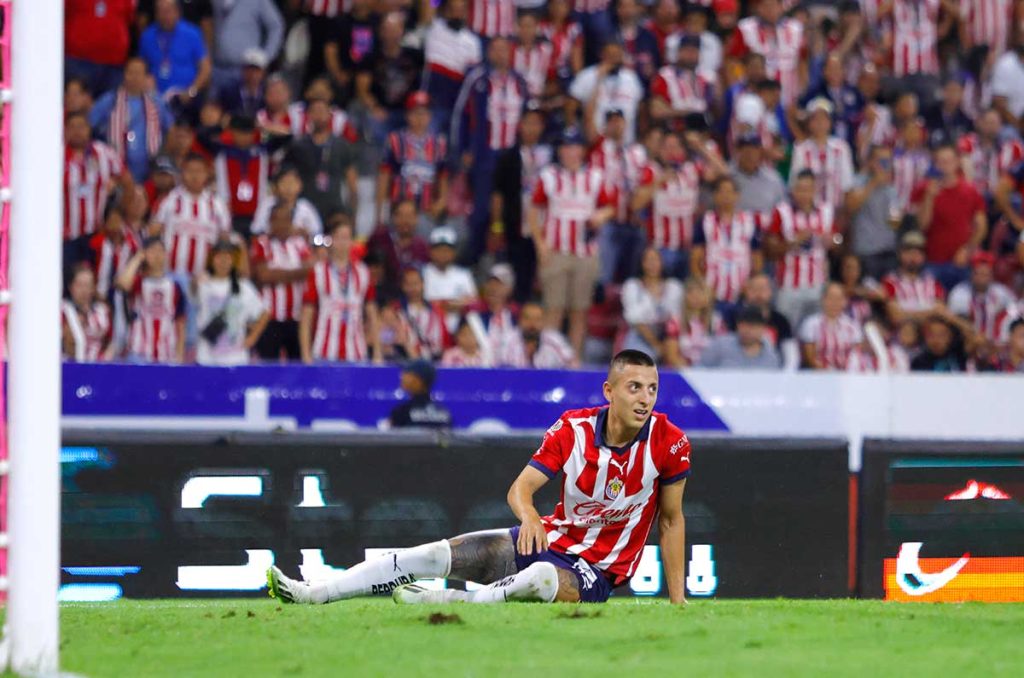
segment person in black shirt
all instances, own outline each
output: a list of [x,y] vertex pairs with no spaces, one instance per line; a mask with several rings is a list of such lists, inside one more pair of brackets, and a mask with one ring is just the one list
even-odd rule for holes
[[[328,102],[320,99],[308,101],[306,112],[313,129],[311,134],[299,138],[291,144],[284,164],[294,166],[303,182],[303,196],[317,208],[322,220],[326,222],[332,213],[344,211],[354,215],[356,211],[357,184],[356,155],[354,146],[344,138],[334,135],[331,128],[332,112]],[[341,204],[342,181],[348,187],[348,204]]]
[[401,388],[410,396],[409,400],[402,402],[393,409],[389,418],[391,426],[395,428],[408,427],[422,427],[446,429],[451,427],[451,414],[447,408],[432,401],[430,393],[435,377],[435,369],[428,360],[416,360],[406,365],[401,372]]
[[354,90],[354,82],[356,73],[369,69],[374,51],[379,17],[372,10],[371,0],[352,0],[352,5],[349,12],[341,14],[335,21],[332,31],[332,37],[325,46],[324,53],[325,63],[341,102],[347,104]]
[[958,331],[946,320],[939,316],[931,316],[925,322],[923,330],[924,336],[924,350],[911,361],[911,371],[938,372],[964,372],[967,364],[967,353],[965,349],[965,342]]
[[374,144],[382,146],[388,134],[404,126],[406,122],[406,102],[410,94],[417,89],[423,74],[423,52],[403,45],[404,25],[400,14],[394,12],[386,15],[380,23],[374,52],[366,66],[355,74],[355,98],[369,113],[368,127]]

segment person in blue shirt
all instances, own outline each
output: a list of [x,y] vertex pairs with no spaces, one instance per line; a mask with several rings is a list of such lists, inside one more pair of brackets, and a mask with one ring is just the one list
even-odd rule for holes
[[211,63],[201,31],[197,26],[181,19],[181,11],[177,0],[157,0],[155,15],[156,21],[141,34],[139,44],[139,54],[145,61],[150,71],[155,77],[158,92],[169,102],[174,101],[183,109],[195,110],[201,92],[206,89],[211,77]]
[[148,176],[151,159],[156,156],[162,146],[164,136],[174,121],[163,101],[148,91],[148,71],[145,63],[141,58],[133,57],[126,62],[122,86],[107,92],[96,102],[89,114],[89,122],[96,136],[106,141],[124,161],[136,182],[144,182]]

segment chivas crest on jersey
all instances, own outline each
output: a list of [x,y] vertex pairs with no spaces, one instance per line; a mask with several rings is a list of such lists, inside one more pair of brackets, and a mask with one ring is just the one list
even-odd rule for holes
[[623,480],[619,478],[612,478],[606,485],[605,495],[607,499],[614,500],[619,496],[624,486]]

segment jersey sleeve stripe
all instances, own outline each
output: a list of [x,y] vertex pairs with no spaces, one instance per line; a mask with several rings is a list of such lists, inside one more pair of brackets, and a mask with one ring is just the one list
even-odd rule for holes
[[559,471],[556,470],[552,470],[547,467],[541,463],[535,460],[530,460],[528,465],[538,470],[544,474],[550,479],[555,477]]
[[672,484],[682,480],[686,478],[690,475],[690,471],[688,470],[672,476],[671,477],[660,480],[660,484],[664,486]]

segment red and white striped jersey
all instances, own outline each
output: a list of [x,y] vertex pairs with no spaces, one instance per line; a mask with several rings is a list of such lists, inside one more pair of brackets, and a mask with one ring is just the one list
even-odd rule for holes
[[790,179],[792,184],[801,171],[808,169],[814,173],[817,187],[816,200],[820,203],[830,205],[835,211],[842,207],[846,192],[852,188],[854,177],[852,154],[849,146],[845,140],[833,136],[828,138],[824,146],[820,146],[814,139],[809,138],[795,145],[791,164]]
[[451,343],[451,338],[446,325],[445,313],[439,302],[415,304],[404,304],[400,307],[398,313],[400,321],[412,335],[420,356],[431,360],[439,358]]
[[552,514],[542,518],[551,550],[579,557],[611,578],[613,585],[622,584],[635,573],[657,511],[660,487],[684,480],[690,473],[691,446],[687,436],[662,413],[653,413],[634,441],[620,448],[609,448],[604,440],[607,408],[568,410],[549,428],[529,464],[552,479],[560,472],[564,473],[561,497]]
[[[698,206],[701,181],[701,169],[696,163],[688,161],[676,168],[663,169],[654,193],[647,220],[648,242],[655,247],[677,250],[688,249],[692,244]],[[656,178],[655,168],[649,166],[644,168],[639,185],[652,185]]]
[[982,195],[988,195],[995,191],[1002,175],[1010,170],[1024,160],[1024,145],[1017,138],[1000,143],[985,144],[976,133],[970,133],[958,139],[958,148],[966,158],[972,171],[973,184]]
[[670,105],[673,110],[688,113],[704,113],[708,111],[712,95],[710,84],[695,71],[681,69],[671,66],[664,66],[658,72],[651,85],[651,94],[661,99]]
[[235,217],[242,216],[253,217],[260,202],[269,196],[268,181],[270,170],[270,159],[265,151],[260,151],[246,157],[236,152],[219,152],[214,160],[215,182],[217,194],[228,207],[231,215]]
[[451,141],[461,149],[471,144],[480,149],[479,143],[486,143],[486,149],[501,150],[509,148],[515,144],[519,121],[529,97],[528,86],[518,73],[511,71],[500,72],[481,66],[470,71],[464,81],[452,113],[452,124]]
[[96,362],[102,360],[104,350],[110,342],[112,334],[112,322],[110,310],[106,303],[95,301],[87,309],[80,309],[70,300],[64,299],[61,304],[63,326],[72,337],[74,345],[73,354],[64,356],[77,362]]
[[169,363],[175,360],[177,347],[176,321],[185,317],[185,296],[180,286],[168,275],[160,277],[141,277],[137,279],[130,300],[130,307],[134,317],[129,332],[129,351],[134,358],[148,362]]
[[787,289],[815,289],[825,284],[828,279],[828,266],[827,249],[835,228],[834,211],[829,205],[818,205],[810,212],[800,211],[789,203],[783,203],[776,208],[771,227],[771,232],[780,237],[787,244],[794,242],[801,233],[810,232],[813,236],[798,249],[794,250],[788,249],[776,269],[778,285]]
[[602,170],[608,192],[614,191],[617,197],[616,206],[616,220],[624,224],[628,218],[629,199],[633,191],[639,184],[643,170],[647,164],[646,150],[642,144],[623,145],[601,136],[591,150],[588,160],[590,167]]
[[738,301],[743,288],[752,271],[752,255],[760,246],[760,219],[751,212],[735,212],[730,223],[723,223],[716,211],[710,210],[704,216],[694,234],[694,244],[705,246],[706,283],[714,292],[716,300],[734,303]]
[[929,153],[924,149],[918,149],[908,150],[897,146],[893,152],[893,173],[895,186],[901,211],[906,211],[911,202],[911,196],[918,183],[923,180],[932,163]]
[[[259,236],[253,240],[250,258],[250,263],[253,268],[260,264],[265,264],[269,270],[295,271],[301,269],[311,254],[306,238],[297,234],[282,240],[266,235]],[[270,314],[270,319],[276,321],[296,321],[300,319],[305,283],[301,281],[287,283],[266,284],[261,286],[261,293],[264,303]]]
[[140,242],[132,231],[126,229],[121,244],[116,244],[103,232],[96,233],[89,241],[89,246],[93,253],[94,268],[96,277],[97,295],[101,298],[106,298],[113,287],[117,276],[136,252],[140,250]]
[[911,276],[899,271],[885,275],[882,281],[882,288],[888,298],[896,301],[902,311],[913,312],[930,310],[938,303],[945,300],[945,292],[941,284],[928,272],[922,272],[916,276]]
[[[850,373],[878,373],[880,367],[878,357],[872,350],[861,345],[853,349],[848,355],[846,371]],[[891,345],[887,347],[888,369],[889,373],[905,373],[910,371],[910,360],[905,350],[900,345]]]
[[107,144],[94,140],[79,157],[70,147],[65,146],[64,178],[64,241],[94,233],[101,224],[108,196],[124,170],[121,159]]
[[541,172],[533,197],[533,205],[547,207],[547,213],[543,228],[545,242],[553,251],[578,256],[589,256],[596,253],[596,238],[589,231],[588,220],[598,208],[616,204],[616,196],[609,192],[602,172],[597,169],[584,167],[574,173],[560,166],[545,167]]
[[552,44],[551,76],[560,77],[568,77],[571,73],[571,57],[574,47],[583,45],[583,31],[581,25],[574,21],[567,21],[560,29],[548,22],[543,22],[540,27],[540,32]]
[[722,317],[717,311],[712,311],[709,326],[696,317],[685,320],[670,317],[666,325],[666,336],[678,343],[680,353],[688,366],[698,365],[701,355],[714,337],[727,334],[729,330]]
[[382,166],[386,166],[391,175],[390,198],[392,205],[404,199],[411,199],[415,201],[419,210],[426,212],[433,207],[433,203],[437,200],[438,185],[447,172],[446,166],[448,151],[448,145],[445,137],[440,134],[415,135],[409,129],[401,129],[390,133],[387,138]]
[[352,0],[305,0],[306,11],[311,15],[316,16],[333,18],[342,14],[346,14],[352,9]]
[[967,28],[973,46],[988,45],[992,56],[997,59],[1007,49],[1015,16],[1015,0],[961,0],[961,16]]
[[1024,299],[1011,302],[998,316],[996,320],[996,343],[1000,345],[1004,345],[1010,340],[1010,327],[1016,320],[1024,317]]
[[225,203],[208,188],[196,196],[180,185],[172,190],[161,204],[154,221],[163,226],[163,237],[169,253],[169,267],[172,272],[193,276],[202,271],[206,263],[209,250],[222,234],[231,231],[230,217]]
[[940,66],[937,53],[937,29],[941,0],[893,0],[892,15],[890,26],[892,45],[893,75],[897,78],[915,74],[938,75]]
[[992,341],[998,341],[1000,337],[1000,322],[1002,313],[1015,304],[1015,299],[1010,289],[999,283],[993,283],[983,292],[975,291],[969,280],[955,286],[949,293],[948,306],[950,311],[971,320],[979,334]]
[[802,23],[794,19],[783,19],[775,26],[768,25],[756,17],[747,17],[738,22],[734,40],[738,41],[731,51],[736,56],[744,56],[749,50],[765,57],[767,78],[779,80],[781,87],[781,99],[784,106],[791,104],[800,93],[800,64],[805,48],[805,41]]
[[538,39],[531,45],[527,46],[517,41],[512,43],[512,68],[522,76],[527,84],[530,96],[535,99],[543,95],[544,88],[552,68],[554,53],[554,48],[551,42],[543,39]]
[[[290,103],[280,122],[289,126],[293,135],[297,137],[312,133],[312,124],[308,119],[306,112],[306,104],[301,101]],[[333,134],[354,143],[358,140],[358,136],[350,121],[347,113],[343,109],[331,106],[331,129]],[[262,126],[272,121],[272,117],[264,108],[257,112],[257,123]]]
[[608,9],[610,4],[611,0],[573,0],[572,5],[574,11],[582,14],[602,12]]
[[314,266],[307,279],[303,299],[304,303],[316,307],[315,331],[312,342],[312,355],[315,360],[348,361],[364,361],[369,357],[366,342],[364,316],[365,305],[375,299],[375,289],[371,282],[368,268],[361,262],[355,261],[341,269],[334,261],[321,261]]
[[881,3],[885,0],[860,0],[861,12],[868,28],[877,31],[880,26],[879,10]]
[[514,0],[468,0],[468,24],[471,30],[477,34],[486,38],[491,38],[497,36],[510,36],[515,33],[516,23],[516,10]]
[[800,329],[800,340],[806,344],[812,344],[816,347],[818,359],[826,369],[845,370],[850,352],[863,341],[863,333],[860,325],[848,316],[840,314],[836,319],[829,319],[822,313],[816,313],[806,318]]
[[444,351],[441,361],[441,365],[445,367],[491,367],[487,363],[484,353],[481,350],[473,354],[468,353],[458,346],[455,346]]
[[565,369],[577,366],[577,362],[575,352],[564,336],[560,332],[550,329],[543,329],[540,334],[537,348],[532,357],[528,356],[521,332],[516,330],[513,335],[500,352],[496,353],[499,357],[499,363],[507,366],[520,368],[553,369]]

